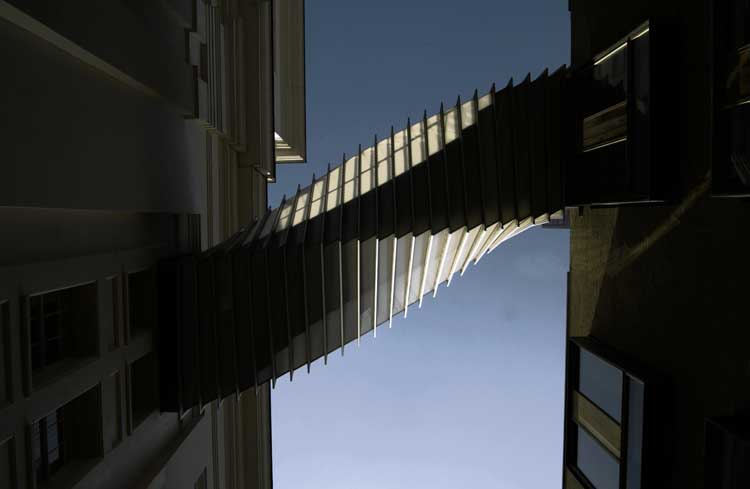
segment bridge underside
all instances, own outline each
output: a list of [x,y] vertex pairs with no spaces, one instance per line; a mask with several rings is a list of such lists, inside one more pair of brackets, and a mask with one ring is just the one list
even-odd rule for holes
[[426,294],[437,295],[439,288],[506,240],[531,227],[561,217],[564,204],[561,149],[563,88],[566,69],[561,70],[490,92],[413,123],[347,159],[260,219],[218,246],[197,255],[177,258],[160,263],[160,348],[163,410],[183,410],[271,381],[328,356],[381,327],[420,303]]

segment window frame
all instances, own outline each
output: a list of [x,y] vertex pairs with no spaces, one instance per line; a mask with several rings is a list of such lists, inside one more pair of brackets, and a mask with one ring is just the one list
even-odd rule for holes
[[[33,293],[21,297],[21,340],[23,387],[24,394],[28,396],[35,390],[58,381],[71,371],[100,358],[102,351],[100,343],[100,321],[99,314],[101,306],[99,298],[99,283],[96,279]],[[72,293],[75,289],[91,288],[91,303],[79,309],[71,308],[55,311],[61,317],[58,337],[61,343],[60,359],[35,369],[33,365],[33,348],[36,343],[43,345],[45,340],[45,322],[47,315],[44,311],[44,298],[53,294]],[[75,322],[77,327],[86,329],[83,334],[78,336],[79,344],[68,338],[79,351],[66,355],[64,350],[66,338],[62,330],[67,327],[67,335],[72,334],[69,326]],[[86,321],[73,317],[76,310],[89,316]],[[39,299],[39,309],[35,315],[32,311],[32,302]],[[32,333],[36,329],[40,336],[37,342],[33,341]],[[85,338],[86,342],[80,343],[81,338]],[[34,325],[35,318],[39,323]]]
[[[679,198],[679,159],[675,153],[676,128],[675,119],[677,101],[669,84],[673,82],[675,70],[675,57],[671,47],[675,43],[672,26],[649,18],[592,58],[589,62],[573,68],[568,85],[571,96],[566,103],[567,123],[563,130],[568,163],[566,173],[566,206],[615,206],[670,202]],[[627,64],[624,113],[626,117],[625,136],[584,148],[584,122],[606,113],[622,101],[592,113],[585,112],[584,103],[590,95],[589,84],[595,66],[625,48]],[[636,118],[638,66],[648,70],[648,119],[640,122]],[[636,64],[636,43],[643,35],[648,36],[648,59],[641,65]],[[636,141],[647,137],[646,144],[636,145]],[[655,128],[658,123],[658,138]],[[617,164],[611,164],[614,157]]]
[[[750,197],[750,183],[744,185],[738,180],[737,170],[730,167],[731,153],[731,118],[738,111],[750,111],[750,93],[742,97],[740,92],[734,101],[727,100],[729,90],[727,86],[730,68],[729,57],[737,54],[737,64],[742,65],[740,52],[750,50],[750,28],[745,36],[744,44],[737,46],[732,39],[735,33],[731,22],[724,21],[733,15],[733,8],[736,0],[714,1],[714,27],[710,30],[714,33],[713,46],[713,120],[712,181],[712,193],[714,197]],[[750,16],[750,6],[746,15]],[[745,131],[750,134],[750,126]]]
[[[132,435],[139,427],[143,426],[148,419],[161,412],[159,397],[158,372],[158,359],[155,352],[148,352],[128,363],[127,370],[128,395],[127,396],[128,403],[127,407],[128,423],[128,435]],[[146,413],[136,413],[135,408],[136,392],[135,385],[138,380],[134,374],[134,366],[141,361],[146,361],[151,362],[155,370],[151,376],[152,382],[150,387],[152,398],[154,405],[152,409]],[[136,414],[140,415],[137,419]]]
[[[619,466],[618,489],[629,489],[628,480],[628,466],[631,456],[629,449],[631,409],[630,396],[630,386],[633,381],[643,386],[643,401],[640,407],[640,471],[637,488],[651,487],[646,484],[651,478],[648,459],[656,450],[649,447],[647,427],[656,415],[652,406],[658,402],[653,400],[659,382],[652,373],[639,367],[619,353],[592,337],[570,337],[567,343],[563,461],[563,474],[564,488],[598,489],[577,465],[578,428],[583,429],[597,442],[602,449],[616,460]],[[579,391],[580,356],[581,350],[594,355],[622,374],[621,395],[621,419],[619,423]],[[604,434],[595,432],[591,428],[575,418],[577,413],[575,405],[576,396],[580,396],[588,400],[604,419],[604,425],[610,420],[619,427],[619,455]],[[602,421],[594,421],[598,426],[602,426]]]

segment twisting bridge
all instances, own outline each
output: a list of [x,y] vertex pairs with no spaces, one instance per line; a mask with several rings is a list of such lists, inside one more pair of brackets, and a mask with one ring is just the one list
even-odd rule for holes
[[196,256],[185,256],[164,262],[159,266],[160,293],[162,410],[177,410],[224,397],[281,377],[339,350],[344,354],[346,345],[392,322],[394,316],[420,304],[426,293],[436,295],[444,282],[448,287],[453,279],[509,238],[534,226],[562,216],[563,188],[561,153],[563,87],[566,67],[489,92],[413,122],[348,158],[277,207],[221,244]]

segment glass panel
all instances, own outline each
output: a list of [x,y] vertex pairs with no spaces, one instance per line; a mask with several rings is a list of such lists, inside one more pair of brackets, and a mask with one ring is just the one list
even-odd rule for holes
[[428,135],[428,144],[429,156],[438,152],[442,149],[442,142],[441,131],[440,127],[438,123],[439,118],[439,114],[432,116],[427,119]]
[[280,211],[277,209],[275,209],[268,218],[261,233],[260,238],[264,238],[269,235],[277,214]]
[[644,396],[644,385],[640,382],[631,378],[629,382],[628,425],[628,431],[627,435],[628,445],[626,459],[626,489],[641,489],[641,483],[643,430]]
[[293,225],[298,225],[303,221],[308,199],[308,193],[306,192],[300,195],[297,203],[296,210],[293,221]]
[[391,175],[390,154],[390,143],[387,139],[378,143],[377,179],[376,184],[378,186],[382,185],[390,180]]
[[730,47],[735,48],[750,43],[750,11],[746,0],[730,0],[727,4],[730,4],[730,13],[728,17],[730,20],[730,25],[728,26]]
[[382,185],[390,179],[391,174],[390,166],[391,156],[391,147],[389,139],[384,139],[379,142],[377,146],[377,180],[376,185]]
[[295,213],[292,223],[293,227],[301,223],[304,219],[305,210],[303,209],[302,209]]
[[593,73],[593,78],[596,86],[603,90],[602,94],[608,95],[614,97],[613,102],[615,102],[625,98],[628,88],[627,77],[628,48],[626,42],[621,45],[616,47],[608,54],[595,63]]
[[34,422],[31,427],[31,441],[32,463],[32,470],[36,473],[40,470],[42,465],[41,450],[41,445],[40,422]]
[[355,183],[354,181],[350,181],[344,184],[344,198],[343,202],[345,203],[351,201],[355,196]]
[[448,229],[444,229],[444,230],[436,234],[433,238],[426,277],[426,281],[424,289],[425,294],[434,290],[441,261],[443,260],[443,255],[446,250],[446,246],[450,233]]
[[422,123],[421,122],[411,126],[410,130],[411,134],[411,164],[414,166],[420,163],[425,159],[423,134],[422,129]]
[[360,172],[363,173],[367,171],[372,169],[374,165],[374,151],[372,147],[368,147],[362,151],[360,167]]
[[[47,428],[47,448],[48,452],[56,451],[59,446],[58,441],[57,418],[57,414],[56,412],[49,415],[46,420]],[[56,459],[49,459],[50,464],[56,460]]]
[[313,200],[317,200],[321,198],[324,188],[324,183],[325,183],[323,178],[321,178],[316,181],[313,185],[313,189],[312,196]]
[[412,237],[411,233],[408,233],[399,239],[398,238],[396,258],[396,276],[394,290],[394,300],[393,311],[394,315],[403,310],[405,305],[405,295]]
[[310,192],[306,189],[301,192],[297,200],[297,203],[295,207],[295,212],[297,212],[301,210],[304,210],[307,204],[308,197],[309,193]]
[[328,176],[328,191],[331,192],[339,187],[340,179],[341,167],[336,167],[331,170]]
[[130,367],[131,379],[131,410],[133,425],[134,429],[142,422],[153,412],[157,410],[159,406],[156,381],[157,367],[154,353],[149,353],[132,363]]
[[628,51],[627,44],[622,44],[600,59],[584,76],[589,79],[585,81],[585,91],[587,95],[582,101],[584,118],[600,112],[626,101],[628,89],[627,82]]
[[619,489],[619,463],[584,429],[579,426],[577,429],[577,456],[576,465],[594,486],[597,489]]
[[397,176],[405,172],[407,166],[406,143],[406,131],[400,131],[394,135],[394,139],[395,151],[394,155],[395,161],[395,175]]
[[469,100],[461,105],[461,110],[462,128],[465,128],[475,124],[475,111],[474,107],[473,100]]
[[288,202],[282,209],[278,225],[276,230],[281,230],[286,228],[290,221],[293,204],[293,202]]
[[373,178],[373,172],[369,169],[362,173],[360,179],[361,177],[360,183],[361,185],[360,190],[360,194],[364,194],[371,190],[374,186]]
[[621,418],[622,390],[622,372],[586,350],[580,348],[580,366],[578,390],[585,396],[620,424]]
[[735,108],[729,113],[729,157],[730,163],[729,180],[728,184],[729,188],[750,189],[750,105],[746,104]]
[[624,140],[627,136],[627,103],[623,101],[587,117],[583,121],[583,150],[593,149],[607,143],[612,143]]
[[456,109],[452,108],[446,112],[444,118],[445,136],[445,140],[446,144],[458,138],[459,133],[458,124],[458,115]]
[[339,189],[334,189],[334,191],[328,193],[327,201],[326,206],[326,210],[330,211],[339,205],[341,196],[341,193]]
[[491,105],[491,93],[490,95],[489,93],[479,98],[478,103],[478,109],[481,110]]
[[310,213],[309,218],[314,218],[322,212],[323,197],[323,193],[325,184],[325,177],[318,180],[313,184],[312,197],[313,201],[310,207]]
[[351,157],[344,165],[344,178],[345,182],[349,182],[355,178],[355,173],[357,161],[357,157]]
[[462,239],[466,232],[466,228],[462,228],[452,233],[448,243],[448,248],[446,252],[441,275],[438,280],[439,284],[449,279],[449,276],[451,271]]
[[395,251],[394,245],[396,241],[391,237],[379,241],[378,262],[378,267],[376,271],[378,278],[376,282],[378,287],[377,294],[377,325],[389,320],[390,315],[391,297],[393,282]]
[[412,265],[412,271],[410,279],[408,304],[412,304],[420,299],[420,290],[422,285],[424,268],[431,236],[431,231],[428,231],[416,237],[413,254]]
[[376,186],[381,186],[390,180],[390,166],[388,160],[381,160],[378,164],[377,172],[376,177],[377,175]]
[[322,201],[320,200],[316,200],[311,204],[310,217],[311,219],[319,215],[322,209]]

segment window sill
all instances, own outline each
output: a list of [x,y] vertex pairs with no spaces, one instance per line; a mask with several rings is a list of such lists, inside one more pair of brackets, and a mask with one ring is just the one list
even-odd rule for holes
[[98,357],[92,356],[77,358],[70,358],[54,364],[32,373],[31,384],[33,392],[53,384],[69,375],[71,373],[95,362]]
[[73,487],[85,477],[101,460],[101,458],[90,458],[88,459],[80,459],[72,460],[66,464],[46,482],[40,482],[37,486],[41,489],[67,489]]
[[131,435],[137,432],[139,428],[147,424],[150,420],[158,418],[161,414],[159,411],[158,407],[152,411],[145,415],[137,419],[133,416],[132,427],[129,434]]

